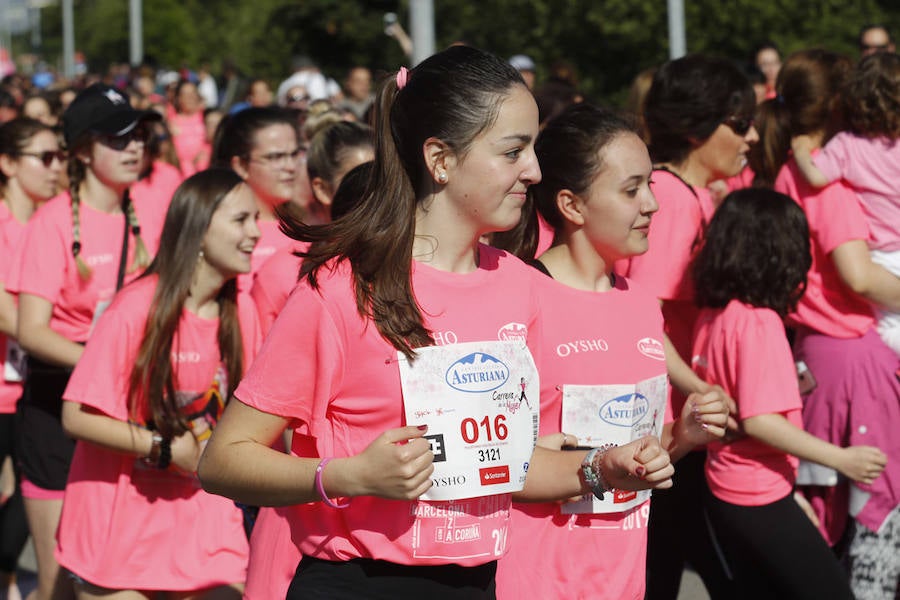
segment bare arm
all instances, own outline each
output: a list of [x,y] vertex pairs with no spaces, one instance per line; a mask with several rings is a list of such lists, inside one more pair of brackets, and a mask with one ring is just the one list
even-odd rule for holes
[[726,427],[736,428],[736,423],[730,416],[732,409],[728,402],[734,402],[716,385],[705,394],[694,393],[689,396],[678,419],[664,427],[661,437],[661,445],[668,453],[673,463],[677,461],[697,446],[704,444],[714,439],[721,439],[726,434]]
[[[671,488],[671,477],[674,471],[668,455],[655,438],[648,436],[625,445],[612,448],[602,457],[602,470],[605,481],[614,488],[632,490]],[[548,502],[567,499],[591,492],[581,477],[581,464],[588,451],[563,451],[538,445],[535,449],[529,467],[524,490],[513,495],[515,500],[527,502]],[[555,434],[562,443],[563,434]],[[568,439],[575,438],[569,434]]]
[[51,302],[39,296],[23,293],[19,297],[17,332],[17,339],[24,350],[39,359],[65,367],[73,367],[81,357],[84,348],[79,344],[67,339],[53,330],[49,326],[53,307]]
[[0,333],[14,339],[17,337],[17,311],[16,304],[12,296],[5,290],[5,286],[0,282]]
[[881,473],[887,462],[887,456],[877,448],[868,446],[853,446],[846,448],[841,448],[812,435],[790,423],[783,415],[776,413],[753,416],[743,421],[744,430],[749,435],[777,449],[795,456],[801,459],[822,464],[838,471],[854,481],[870,483]]
[[[315,471],[321,459],[291,456],[269,447],[289,424],[287,419],[260,411],[233,398],[229,403],[201,458],[197,472],[205,490],[243,502],[263,506],[290,505],[322,500],[315,487]],[[415,499],[431,487],[430,476],[433,470],[433,454],[427,440],[423,439],[426,430],[413,426],[388,430],[381,434],[361,453],[355,456],[334,459],[323,471],[322,478],[324,488],[329,497],[346,497],[370,495],[396,499]]]
[[801,173],[808,183],[814,187],[819,188],[826,186],[829,182],[822,172],[817,168],[812,159],[812,150],[819,146],[817,142],[812,136],[806,135],[799,135],[792,138],[791,145],[793,152],[794,158]]
[[900,279],[876,263],[872,262],[868,248],[864,240],[852,240],[840,245],[832,251],[831,257],[842,281],[854,292],[872,302],[895,312],[900,312]]

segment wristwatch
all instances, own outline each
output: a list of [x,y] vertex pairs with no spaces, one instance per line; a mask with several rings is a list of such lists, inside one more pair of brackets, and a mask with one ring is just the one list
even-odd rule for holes
[[586,455],[581,464],[581,472],[585,482],[591,490],[594,496],[599,500],[603,501],[605,492],[612,489],[605,480],[602,473],[601,460],[609,448],[593,448]]

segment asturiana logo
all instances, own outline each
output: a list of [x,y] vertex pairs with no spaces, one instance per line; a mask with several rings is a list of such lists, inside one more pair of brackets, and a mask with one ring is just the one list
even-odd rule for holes
[[637,393],[627,394],[614,398],[608,401],[600,408],[599,415],[602,420],[614,426],[629,427],[637,423],[645,417],[649,411],[649,400],[641,394]]
[[503,362],[487,354],[476,352],[463,357],[452,364],[446,372],[445,379],[450,387],[463,392],[478,393],[491,391],[500,387],[509,380],[509,368]]
[[647,337],[642,339],[637,342],[637,347],[640,353],[650,358],[663,361],[665,360],[665,353],[663,345],[661,342],[655,339]]
[[502,341],[526,341],[528,331],[526,325],[519,323],[512,322],[505,325],[498,330],[498,339]]

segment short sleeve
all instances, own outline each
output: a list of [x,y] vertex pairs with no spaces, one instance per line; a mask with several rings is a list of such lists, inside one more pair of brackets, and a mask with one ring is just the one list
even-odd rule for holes
[[261,411],[304,422],[308,424],[324,415],[327,405],[339,383],[343,361],[343,338],[327,305],[327,300],[304,281],[293,293],[263,342],[259,352],[234,395],[242,402]]
[[849,142],[851,138],[845,133],[840,133],[834,137],[817,153],[813,154],[813,162],[829,182],[834,182],[843,178],[847,172],[850,160],[851,150]]
[[43,213],[39,211],[28,223],[21,243],[16,251],[12,260],[6,283],[6,290],[17,293],[26,293],[39,296],[55,304],[59,298],[64,283],[67,266],[66,253],[71,251],[60,234],[59,230],[51,219],[49,213]]
[[736,354],[735,367],[735,393],[741,420],[762,414],[781,413],[802,408],[794,362],[781,320],[775,312],[768,309],[748,309],[742,316],[734,331],[730,346]]
[[816,198],[805,203],[804,209],[809,223],[811,233],[816,239],[822,250],[828,254],[844,243],[854,240],[869,241],[869,228],[857,195],[854,191],[842,183],[834,183],[821,190]]
[[147,304],[133,294],[126,294],[118,298],[101,316],[73,372],[63,396],[64,400],[75,402],[94,408],[113,418],[123,421],[129,420],[128,382],[133,368],[146,323]]

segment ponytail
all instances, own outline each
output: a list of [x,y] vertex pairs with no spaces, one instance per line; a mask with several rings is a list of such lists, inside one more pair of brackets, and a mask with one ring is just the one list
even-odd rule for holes
[[767,100],[758,106],[756,120],[756,127],[760,137],[759,143],[752,145],[748,155],[749,165],[754,174],[753,186],[772,188],[779,172],[790,156],[791,141],[790,118],[782,96]]
[[133,272],[144,269],[150,265],[150,256],[145,244],[141,236],[141,229],[135,209],[130,197],[130,190],[126,189],[124,196],[125,217],[128,222],[130,231],[135,240],[135,249],[132,263],[129,268],[129,272]]
[[90,279],[92,272],[90,268],[84,261],[80,255],[82,247],[81,242],[80,205],[80,188],[85,176],[85,165],[73,154],[70,158],[67,168],[69,181],[69,189],[71,200],[71,206],[73,233],[73,241],[71,250],[75,260],[77,270],[82,280],[86,280]]

